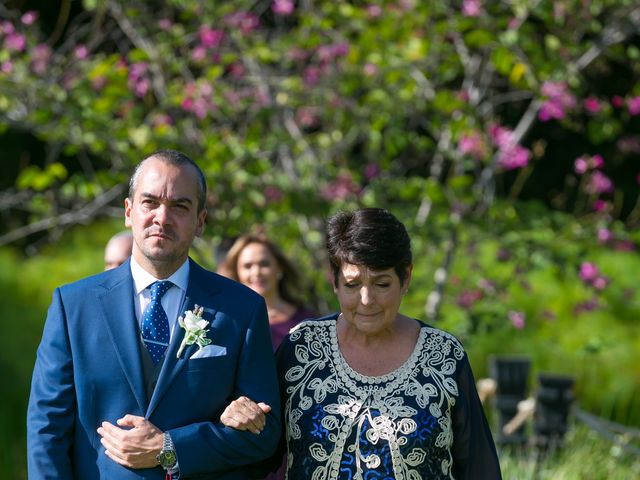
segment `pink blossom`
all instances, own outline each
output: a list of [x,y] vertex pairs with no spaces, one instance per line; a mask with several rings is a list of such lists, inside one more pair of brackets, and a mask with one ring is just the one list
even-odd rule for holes
[[593,287],[597,290],[602,290],[606,288],[609,282],[609,281],[606,277],[602,276],[597,276],[599,277],[594,278],[592,282],[591,283]]
[[167,31],[168,30],[172,27],[173,24],[171,20],[167,18],[163,18],[158,21],[158,25],[160,29]]
[[0,71],[5,74],[10,74],[13,70],[13,65],[11,61],[5,61],[0,64]]
[[320,193],[321,197],[327,200],[343,200],[353,194],[358,194],[361,189],[353,180],[349,174],[340,174],[337,178],[322,189]]
[[599,171],[594,171],[590,178],[589,182],[585,188],[588,193],[595,194],[609,193],[613,191],[614,187],[611,179]]
[[25,48],[26,42],[24,35],[17,33],[13,33],[8,35],[5,39],[5,48],[18,52],[22,52]]
[[603,155],[597,154],[592,156],[590,160],[590,164],[591,168],[595,169],[599,169],[603,167],[604,165],[604,160],[602,156]]
[[469,133],[462,135],[458,144],[458,149],[461,154],[465,155],[469,155],[477,160],[484,159],[487,153],[483,138],[478,132],[473,131]]
[[364,176],[367,181],[370,181],[379,176],[381,172],[381,170],[380,166],[376,163],[370,163],[366,165],[364,172]]
[[236,12],[226,17],[225,21],[228,25],[232,27],[239,28],[242,33],[246,35],[250,33],[258,28],[260,24],[259,19],[254,13],[246,12]]
[[583,156],[577,158],[574,162],[574,171],[579,175],[585,174],[588,169],[589,165],[587,159]]
[[462,7],[462,15],[470,17],[477,17],[481,15],[482,9],[482,4],[480,0],[463,0]]
[[614,107],[619,108],[623,107],[625,103],[624,99],[622,96],[618,95],[614,95],[611,100],[611,103]]
[[293,13],[295,7],[293,0],[274,0],[271,8],[275,15],[287,16]]
[[607,243],[613,239],[613,235],[611,231],[609,229],[605,228],[599,228],[597,231],[597,237],[599,242],[602,243]]
[[51,49],[48,45],[43,43],[38,45],[32,50],[31,57],[32,60],[31,67],[34,72],[39,75],[43,75],[47,70],[48,66],[52,53]]
[[483,291],[476,289],[471,290],[465,290],[458,295],[456,302],[460,307],[464,309],[468,309],[472,307],[475,303],[483,298]]
[[597,98],[593,96],[588,96],[584,101],[584,107],[587,112],[594,114],[600,112],[602,108],[602,106],[600,102]]
[[298,109],[296,113],[296,119],[299,124],[304,128],[315,128],[318,124],[318,120],[317,116],[318,112],[316,108],[312,107],[304,106]]
[[319,67],[313,65],[306,68],[303,72],[303,79],[305,84],[312,86],[318,83],[320,79],[321,75],[321,71]]
[[196,45],[191,52],[191,57],[194,62],[199,62],[203,61],[206,57],[207,55],[207,51],[205,47],[201,45]]
[[222,40],[224,35],[223,31],[214,29],[208,26],[204,25],[199,28],[198,35],[202,46],[209,49],[219,46]]
[[238,79],[244,77],[246,73],[246,68],[242,62],[238,61],[239,62],[235,62],[229,66],[229,72],[232,77],[236,79]]
[[6,35],[10,35],[14,33],[15,32],[15,28],[13,24],[9,21],[5,21],[0,23],[0,33],[4,33]]
[[541,88],[541,94],[547,98],[542,104],[538,113],[538,118],[543,122],[555,119],[563,119],[566,115],[566,110],[574,107],[576,103],[575,97],[567,88],[566,83],[562,82],[555,82],[545,81]]
[[591,262],[583,262],[580,266],[580,270],[579,275],[582,280],[586,283],[590,283],[599,276],[599,270],[595,264]]
[[625,136],[618,139],[616,146],[620,152],[625,153],[629,153],[640,154],[640,137],[634,136]]
[[604,200],[600,199],[599,199],[594,202],[592,206],[594,211],[599,212],[606,212],[609,208],[609,203]]
[[380,6],[376,5],[368,5],[366,9],[368,16],[372,18],[376,18],[381,16],[383,12],[382,8]]
[[140,79],[139,81],[135,82],[134,89],[134,94],[139,97],[144,97],[146,94],[149,88],[149,83],[147,79]]
[[87,58],[89,54],[89,51],[86,45],[82,44],[78,45],[74,48],[74,57],[78,60],[82,60]]
[[640,115],[640,96],[636,96],[627,100],[627,106],[629,113],[633,116]]
[[38,17],[38,12],[34,11],[27,11],[22,15],[21,20],[21,21],[24,25],[29,26],[33,24],[37,21]]
[[516,311],[508,311],[508,317],[510,321],[514,328],[519,329],[524,329],[525,325],[526,316],[525,316],[524,312]]
[[489,133],[492,141],[499,149],[503,149],[507,148],[511,145],[512,141],[512,137],[513,131],[505,127],[498,125],[492,125],[490,128]]
[[264,191],[266,200],[271,203],[274,202],[278,202],[284,198],[284,195],[282,191],[278,188],[274,186],[266,186]]
[[531,151],[519,145],[514,145],[502,150],[501,151],[498,158],[498,164],[506,170],[511,170],[527,166],[531,155]]
[[375,64],[368,62],[363,67],[363,73],[367,76],[373,76],[378,72],[378,68]]

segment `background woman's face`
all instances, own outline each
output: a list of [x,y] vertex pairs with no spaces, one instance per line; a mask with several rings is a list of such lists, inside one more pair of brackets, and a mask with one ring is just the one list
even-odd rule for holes
[[279,266],[277,260],[266,245],[259,243],[249,243],[240,253],[238,257],[237,268],[238,280],[264,297],[271,295],[277,291],[279,276],[281,275]]
[[393,327],[400,305],[403,293],[409,281],[410,275],[402,284],[394,269],[374,270],[362,265],[342,264],[334,290],[338,298],[343,316],[350,326],[362,333],[375,335]]

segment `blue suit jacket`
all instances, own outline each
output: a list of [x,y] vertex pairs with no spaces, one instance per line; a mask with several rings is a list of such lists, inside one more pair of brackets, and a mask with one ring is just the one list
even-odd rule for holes
[[[185,331],[176,326],[153,396],[147,399],[143,378],[140,335],[134,310],[134,287],[128,261],[119,268],[55,289],[35,363],[27,418],[29,479],[91,480],[98,479],[164,479],[164,472],[160,467],[137,470],[124,468],[107,457],[96,430],[104,420],[114,422],[127,413],[146,417],[161,430],[170,432],[177,451],[181,478],[224,479],[247,479],[246,466],[270,455],[276,447],[280,433],[280,416],[278,385],[265,304],[261,296],[240,284],[205,270],[190,259],[190,274],[186,298],[181,313],[197,304],[205,308],[203,316],[210,321],[208,336],[216,346],[211,357],[190,359],[198,349],[197,345],[187,346],[178,360],[176,355]],[[272,405],[273,410],[267,417],[266,427],[260,435],[229,429],[219,423],[219,417],[226,406],[240,395]]]

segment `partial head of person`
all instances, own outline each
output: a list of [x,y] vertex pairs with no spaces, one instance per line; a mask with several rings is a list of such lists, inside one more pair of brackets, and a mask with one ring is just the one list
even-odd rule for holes
[[385,209],[375,208],[365,208],[350,212],[340,212],[329,219],[327,226],[326,243],[332,274],[333,287],[338,299],[344,319],[360,331],[373,334],[390,326],[395,322],[402,298],[409,286],[412,270],[412,256],[409,236],[405,227],[396,217]]
[[105,247],[104,258],[104,269],[109,270],[118,267],[123,263],[131,256],[133,243],[133,234],[129,231],[124,231],[116,234],[110,238]]
[[203,233],[207,211],[205,206],[206,194],[206,184],[204,174],[194,161],[182,153],[172,150],[162,150],[152,154],[141,161],[135,169],[129,183],[129,193],[125,203],[125,225],[131,229],[134,240],[132,255],[136,262],[157,278],[166,278],[173,273],[186,261],[193,239]]
[[293,263],[288,259],[276,244],[263,234],[246,234],[239,237],[230,248],[219,270],[220,273],[249,287],[267,299],[279,298],[296,306],[302,306],[299,293],[301,278]]

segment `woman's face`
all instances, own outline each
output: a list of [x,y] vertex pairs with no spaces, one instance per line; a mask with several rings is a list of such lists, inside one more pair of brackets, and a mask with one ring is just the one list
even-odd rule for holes
[[259,243],[249,243],[240,253],[238,257],[237,268],[238,280],[264,297],[272,295],[278,291],[277,287],[281,272],[277,260],[266,245]]
[[383,270],[373,270],[363,265],[343,264],[338,275],[337,285],[333,287],[339,301],[343,317],[349,326],[366,335],[376,335],[393,328],[398,312],[402,298],[409,284],[411,275],[411,266],[406,279],[402,284],[394,268]]

